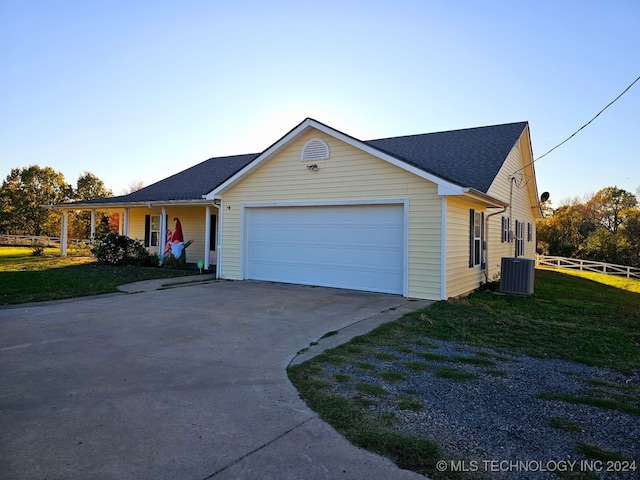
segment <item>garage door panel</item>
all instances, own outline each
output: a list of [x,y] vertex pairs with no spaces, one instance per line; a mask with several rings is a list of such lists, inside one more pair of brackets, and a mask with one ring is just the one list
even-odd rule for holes
[[402,205],[389,205],[256,208],[246,209],[246,252],[247,278],[377,291],[391,293],[403,293],[404,277],[405,238],[404,211]]
[[[252,279],[304,284],[340,288],[354,289],[387,293],[403,293],[397,289],[387,285],[401,285],[403,276],[394,271],[382,271],[378,269],[372,269],[368,272],[358,267],[343,266],[338,273],[334,267],[317,262],[305,262],[304,264],[296,263],[279,263],[278,268],[278,275],[272,275],[273,264],[269,263],[261,265],[255,265],[255,274],[251,276]],[[367,279],[362,276],[370,275]]]

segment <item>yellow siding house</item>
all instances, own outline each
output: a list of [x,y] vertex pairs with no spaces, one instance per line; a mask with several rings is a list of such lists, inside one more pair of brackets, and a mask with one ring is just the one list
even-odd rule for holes
[[426,134],[361,141],[312,119],[306,119],[262,153],[210,159],[131,195],[57,206],[62,209],[123,209],[122,232],[144,241],[156,253],[165,244],[177,217],[185,237],[195,241],[187,250],[187,262],[205,259],[205,265],[214,268],[219,278],[234,280],[262,280],[371,291],[437,300],[461,295],[478,288],[481,283],[499,278],[502,257],[535,258],[535,221],[541,217],[528,124],[524,122]]

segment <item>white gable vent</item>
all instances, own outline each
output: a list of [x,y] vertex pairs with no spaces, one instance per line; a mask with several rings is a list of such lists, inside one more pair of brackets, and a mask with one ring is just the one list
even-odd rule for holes
[[324,160],[329,158],[329,146],[324,140],[315,138],[310,140],[306,142],[302,149],[301,154],[301,161],[311,161]]

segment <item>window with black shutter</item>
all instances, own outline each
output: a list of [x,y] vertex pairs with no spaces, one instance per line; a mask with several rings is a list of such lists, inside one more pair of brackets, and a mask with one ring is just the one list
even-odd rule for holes
[[484,216],[484,212],[478,212],[473,209],[470,209],[470,244],[469,267],[477,266],[482,264],[482,244]]

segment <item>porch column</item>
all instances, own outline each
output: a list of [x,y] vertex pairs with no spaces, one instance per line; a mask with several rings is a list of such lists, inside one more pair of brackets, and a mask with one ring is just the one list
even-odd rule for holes
[[129,208],[124,208],[123,216],[123,220],[122,235],[124,236],[128,236],[129,224]]
[[61,222],[60,243],[60,257],[67,257],[67,251],[68,229],[68,222],[69,214],[68,210],[63,210]]
[[210,243],[211,221],[211,208],[208,204],[205,210],[206,214],[205,221],[205,230],[204,261],[204,267],[209,270],[210,260],[210,253],[211,247]]
[[162,263],[162,257],[167,241],[167,212],[166,207],[162,207],[161,211],[160,226],[160,238],[158,248],[158,255]]
[[96,213],[95,209],[91,209],[91,227],[90,240],[92,244],[95,239],[95,227]]

